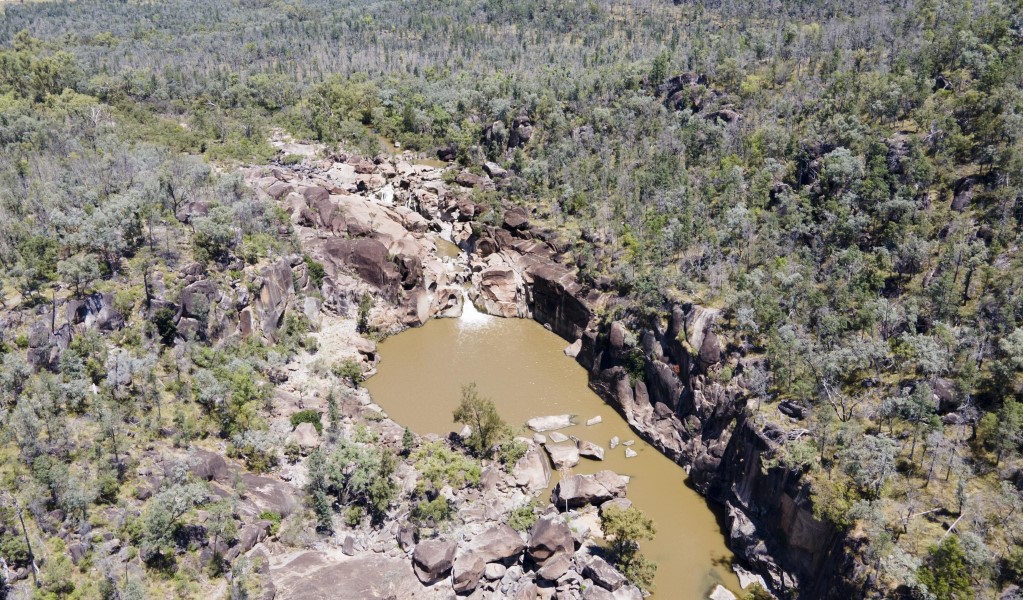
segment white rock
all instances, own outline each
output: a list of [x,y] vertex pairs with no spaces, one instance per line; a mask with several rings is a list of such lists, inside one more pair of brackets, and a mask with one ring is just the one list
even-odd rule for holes
[[709,596],[709,600],[737,600],[737,597],[730,591],[719,584],[715,588]]
[[539,433],[535,433],[532,438],[534,443],[542,445],[547,443],[547,437]]
[[630,440],[623,442],[623,445],[627,447],[631,446],[635,444],[635,441],[633,440]]
[[610,439],[610,444],[609,444],[611,449],[615,449],[620,443],[619,437],[615,436]]
[[484,577],[488,580],[493,581],[502,579],[508,569],[503,564],[499,563],[490,563],[486,565],[484,572]]
[[603,447],[588,441],[582,440],[577,441],[577,447],[581,456],[595,460],[604,460],[605,451]]
[[602,423],[602,416],[601,418],[600,414],[589,419],[585,422],[586,426],[592,426],[597,424]]
[[559,432],[555,431],[548,434],[549,439],[553,443],[562,443],[568,441],[569,437]]
[[554,445],[548,444],[545,447],[551,459],[551,461],[555,469],[570,468],[575,467],[580,462],[580,455],[578,449],[573,445]]
[[631,458],[637,456],[637,452],[633,450],[630,448],[626,448],[625,451],[625,457],[627,458]]
[[564,349],[564,354],[571,358],[576,358],[581,350],[582,344],[581,338],[570,345]]
[[531,418],[526,423],[527,427],[535,432],[543,432],[566,428],[572,426],[571,415],[567,414],[555,415]]

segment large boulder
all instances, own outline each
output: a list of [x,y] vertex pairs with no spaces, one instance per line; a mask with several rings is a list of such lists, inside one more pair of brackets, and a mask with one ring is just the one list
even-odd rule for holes
[[360,278],[379,289],[396,289],[401,279],[398,269],[390,259],[387,247],[378,240],[365,238],[355,239],[343,239],[331,238],[324,243],[324,249],[328,259],[336,267],[346,267],[352,269]]
[[264,333],[272,339],[283,322],[289,302],[294,293],[294,282],[290,262],[283,258],[261,269],[261,286],[255,302],[255,309],[259,318]]
[[464,187],[483,189],[494,189],[495,187],[493,183],[488,177],[474,174],[468,171],[464,171],[456,175],[455,182]]
[[504,317],[519,317],[519,288],[517,276],[513,269],[504,265],[494,265],[486,268],[481,273],[479,302],[487,313]]
[[520,534],[508,525],[502,524],[490,528],[474,538],[470,548],[486,562],[505,561],[516,558],[524,549],[525,545]]
[[542,432],[556,430],[573,426],[571,415],[567,414],[555,415],[531,418],[526,422],[526,426],[530,429],[536,432]]
[[577,466],[580,460],[580,453],[578,448],[573,445],[547,444],[545,448],[549,455],[552,463],[555,469],[571,468]]
[[621,573],[599,556],[595,556],[586,565],[583,571],[583,575],[591,580],[596,584],[612,592],[617,590],[627,583],[626,579]]
[[451,541],[439,540],[429,540],[418,543],[413,554],[413,567],[416,574],[422,583],[430,585],[444,578],[452,568],[457,544]]
[[607,470],[589,475],[573,475],[562,479],[555,488],[552,497],[552,502],[560,509],[580,507],[591,504],[598,505],[615,498],[623,498],[626,493],[628,478]]
[[551,475],[547,462],[542,455],[540,449],[534,446],[528,450],[524,456],[517,462],[512,472],[516,485],[532,493],[546,488],[549,483]]
[[605,450],[603,447],[591,442],[583,440],[579,440],[577,443],[577,447],[579,455],[594,460],[604,460]]
[[566,574],[572,565],[571,555],[566,553],[560,553],[546,561],[537,573],[538,579],[549,581],[556,581]]
[[289,441],[295,443],[303,450],[310,450],[320,446],[320,437],[313,424],[308,422],[304,422],[297,425],[289,437]]
[[546,517],[538,520],[531,532],[526,548],[530,558],[539,565],[543,565],[546,561],[559,554],[569,554],[574,552],[574,542],[571,530],[564,520],[556,517]]
[[67,306],[67,315],[68,321],[76,325],[83,324],[88,328],[94,328],[100,331],[107,332],[121,329],[124,325],[124,318],[113,306],[113,294],[106,294],[94,293],[82,299],[70,301]]
[[472,542],[460,552],[453,565],[453,588],[456,593],[469,593],[478,586],[488,564],[495,561],[512,562],[521,554],[525,547],[520,535],[509,526],[504,524],[492,527],[474,538]]
[[506,229],[513,231],[523,231],[529,228],[530,223],[528,215],[524,209],[516,208],[507,211],[504,215],[503,224]]
[[200,280],[185,287],[179,294],[180,316],[184,318],[189,318],[203,320],[209,318],[209,312],[215,303],[219,294],[219,290],[215,282],[207,280]]
[[452,572],[452,585],[453,589],[456,594],[464,594],[469,593],[477,588],[486,568],[487,563],[472,551],[467,551],[459,554],[453,563]]
[[195,447],[192,451],[192,456],[190,460],[192,474],[199,479],[206,481],[215,481],[221,483],[226,483],[230,482],[232,473],[224,457],[218,454]]

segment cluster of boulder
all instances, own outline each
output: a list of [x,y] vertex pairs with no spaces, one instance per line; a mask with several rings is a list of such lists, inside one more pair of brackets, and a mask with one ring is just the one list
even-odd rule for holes
[[413,569],[424,586],[450,582],[453,592],[473,598],[503,598],[527,600],[542,598],[602,600],[607,599],[640,599],[643,594],[590,546],[580,543],[580,535],[561,515],[547,515],[540,518],[525,537],[505,524],[492,526],[460,547],[455,541],[438,539],[419,542],[412,554]]

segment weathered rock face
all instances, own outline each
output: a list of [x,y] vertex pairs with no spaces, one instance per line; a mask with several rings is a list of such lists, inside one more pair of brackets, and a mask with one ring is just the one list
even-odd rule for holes
[[596,584],[612,592],[616,591],[628,582],[625,577],[601,557],[595,555],[586,565],[583,571],[583,575],[591,579]]
[[546,517],[538,520],[531,532],[527,545],[527,553],[532,560],[539,565],[543,565],[546,561],[557,555],[574,552],[574,542],[571,531],[567,524],[559,518],[551,517]]
[[386,246],[377,240],[369,239],[332,239],[325,242],[324,247],[327,258],[338,268],[348,267],[354,270],[360,278],[382,291],[392,291],[396,289],[400,281],[400,275],[396,266],[389,258]]
[[514,562],[526,547],[517,531],[506,525],[499,525],[488,529],[478,536],[466,547],[461,550],[454,562],[452,574],[454,592],[465,593],[476,589],[488,566],[496,561]]
[[425,584],[432,584],[444,578],[452,569],[457,544],[451,541],[437,540],[428,540],[419,543],[413,554],[413,567],[418,578]]
[[590,504],[599,505],[607,501],[626,496],[628,478],[608,470],[604,470],[592,475],[573,475],[563,479],[556,486],[552,495],[552,502],[561,510],[568,508],[576,508]]
[[281,259],[261,271],[261,285],[254,306],[264,333],[268,338],[273,339],[278,329],[282,324],[290,300],[294,294],[294,287],[291,266],[290,262],[285,259]]
[[94,328],[102,332],[109,332],[122,328],[124,324],[124,317],[113,308],[113,294],[105,294],[93,293],[85,298],[68,302],[66,310],[68,322],[77,325],[81,324],[88,328]]
[[577,447],[573,445],[547,444],[545,448],[555,469],[571,468],[577,466],[580,460],[580,453]]
[[[727,359],[715,324],[719,311],[691,304],[673,305],[665,316],[666,325],[628,318],[606,325],[595,318],[594,308],[615,303],[615,299],[592,289],[583,290],[571,270],[557,262],[557,245],[539,242],[540,234],[528,226],[520,231],[514,218],[499,229],[484,227],[476,240],[488,240],[490,256],[480,262],[472,283],[482,285],[482,272],[500,269],[506,286],[505,301],[511,301],[509,267],[522,281],[515,294],[519,314],[530,316],[567,340],[579,344],[570,351],[590,374],[590,386],[616,409],[658,449],[677,462],[690,465],[693,484],[709,498],[735,509],[727,519],[745,532],[747,520],[755,529],[753,534],[733,537],[731,547],[757,570],[777,592],[799,584],[801,594],[838,598],[848,592],[841,576],[840,535],[826,525],[812,521],[812,508],[796,474],[783,474],[772,468],[766,475],[759,470],[760,454],[771,450],[745,421],[740,387],[727,387],[708,379],[707,374]],[[583,505],[591,492],[595,498],[613,498],[604,492],[572,488],[567,481],[560,485],[556,499]],[[641,351],[644,359],[643,378],[632,379],[624,368],[627,359]],[[558,428],[541,426],[533,431],[548,431]]]
[[578,451],[580,456],[596,460],[604,460],[605,449],[597,444],[583,440],[579,440],[577,444]]
[[549,483],[551,475],[547,462],[542,455],[539,447],[534,446],[528,450],[524,456],[517,462],[513,470],[513,474],[516,485],[523,488],[530,494],[546,488]]

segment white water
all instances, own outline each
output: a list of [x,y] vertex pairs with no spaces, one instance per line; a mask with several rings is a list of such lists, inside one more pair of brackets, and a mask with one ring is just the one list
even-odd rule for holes
[[481,312],[477,309],[470,299],[468,295],[467,291],[463,290],[463,304],[462,313],[458,321],[459,329],[480,329],[485,328],[498,318]]

